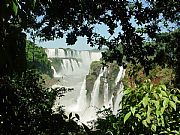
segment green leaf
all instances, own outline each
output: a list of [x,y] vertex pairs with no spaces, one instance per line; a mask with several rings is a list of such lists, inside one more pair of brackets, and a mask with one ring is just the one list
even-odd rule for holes
[[163,107],[166,108],[168,107],[169,99],[167,98],[165,98],[163,102]]
[[130,89],[128,89],[124,91],[125,96],[126,95],[130,93],[131,93],[132,90]]
[[151,129],[152,131],[156,132],[156,125],[152,124]]
[[161,120],[162,124],[161,122],[162,126],[165,126],[164,119],[163,115],[161,115]]
[[161,88],[166,91],[166,86],[165,85],[161,85]]
[[140,114],[136,114],[135,116],[140,120],[142,119]]
[[147,115],[151,115],[150,114],[152,110],[152,109],[148,104],[148,108]]
[[16,2],[12,1],[12,9],[14,13],[15,17],[16,16],[18,11],[18,6],[14,3]]
[[177,96],[173,96],[172,98],[176,103],[178,100]]
[[124,118],[124,124],[131,115],[131,112],[130,112],[126,114]]
[[147,94],[143,99],[142,101],[144,108],[147,106],[149,99],[147,96]]
[[166,97],[167,97],[167,95],[165,91],[161,91],[161,94]]
[[162,107],[161,110],[161,114],[163,114],[165,110],[165,107]]
[[175,111],[176,109],[176,104],[172,101],[169,102],[169,103],[172,108],[174,108]]
[[144,126],[148,127],[146,120],[143,120],[142,123]]
[[159,117],[161,113],[161,111],[157,110],[156,111],[156,116]]
[[130,109],[133,115],[134,116],[136,109],[136,107],[130,107]]

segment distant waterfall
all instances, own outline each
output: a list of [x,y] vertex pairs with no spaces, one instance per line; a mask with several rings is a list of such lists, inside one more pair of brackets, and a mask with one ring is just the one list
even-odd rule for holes
[[87,105],[86,102],[87,104],[86,97],[86,92],[87,94],[86,85],[86,79],[84,79],[83,84],[82,84],[79,96],[77,100],[77,104],[76,105],[74,111],[76,111],[76,112],[85,110],[85,109]]
[[114,104],[113,113],[114,114],[116,115],[117,114],[119,109],[121,109],[121,104],[120,103],[122,99],[123,95],[123,89],[124,87],[121,81],[120,86],[120,87],[117,93],[117,96]]
[[[101,58],[101,54],[100,52],[86,51],[79,51],[71,49],[53,48],[49,49],[45,49],[45,51],[50,61],[53,63],[54,58],[56,61],[59,65],[55,65],[53,70],[56,71],[57,74],[61,74],[61,76],[66,75],[66,76],[69,75],[80,73],[79,72],[87,74],[91,63],[93,61],[99,60]],[[59,76],[54,76],[54,77],[58,77]],[[57,62],[58,59],[59,62]],[[53,74],[55,75],[55,73]]]
[[94,84],[94,85],[91,95],[91,101],[90,106],[97,107],[98,107],[99,101],[98,103],[99,97],[99,91],[100,83],[100,79],[103,75],[105,71],[105,69],[104,71],[101,67],[100,73]]
[[121,67],[118,69],[120,69],[116,79],[115,82],[116,86],[121,79],[123,74],[124,69],[123,71],[123,66],[119,66]]
[[56,77],[60,77],[57,73],[54,67],[52,65],[51,68],[52,69],[54,73],[53,76]]
[[119,109],[121,108],[120,105],[121,99],[122,101],[123,94],[123,90],[124,86],[122,82],[120,82],[122,78],[124,77],[125,73],[125,69],[123,69],[123,66],[121,66],[119,72],[115,81],[115,83],[117,86],[120,81],[119,87],[118,91],[117,91],[115,100],[113,110],[113,114],[117,114]]
[[109,91],[108,93],[108,86],[109,88],[107,80],[107,71],[108,71],[106,66],[105,78],[104,81],[104,105],[106,108],[109,107],[108,96]]

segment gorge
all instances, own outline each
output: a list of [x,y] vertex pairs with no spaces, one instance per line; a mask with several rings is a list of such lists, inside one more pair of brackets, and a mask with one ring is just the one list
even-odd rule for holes
[[101,52],[99,51],[87,50],[89,51],[80,51],[69,49],[65,49],[61,48],[57,49],[51,48],[53,49],[44,49],[47,54],[48,58],[51,62],[52,66],[52,70],[54,71],[54,77],[59,79],[58,83],[57,83],[52,86],[53,88],[60,87],[69,87],[74,88],[74,90],[65,94],[65,96],[56,99],[54,107],[54,110],[60,106],[64,106],[66,113],[74,112],[80,115],[80,121],[84,123],[96,119],[96,112],[103,107],[107,108],[111,107],[113,114],[117,114],[118,109],[120,109],[120,102],[122,98],[123,92],[122,94],[123,85],[121,81],[125,73],[125,71],[122,66],[120,67],[115,63],[110,64],[106,67],[102,67],[100,60],[101,58]]

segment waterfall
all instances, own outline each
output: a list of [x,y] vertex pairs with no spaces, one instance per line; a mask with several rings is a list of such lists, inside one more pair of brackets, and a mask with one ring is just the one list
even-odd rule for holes
[[124,87],[122,82],[121,81],[119,89],[117,93],[116,99],[114,104],[113,113],[115,116],[117,114],[119,109],[121,109],[121,104],[120,103],[122,99],[123,95],[123,89]]
[[120,66],[119,68],[119,72],[116,79],[115,80],[115,81],[116,86],[122,77],[123,73],[123,66]]
[[[92,61],[99,60],[101,58],[101,54],[100,52],[86,51],[79,51],[71,49],[57,49],[53,48],[55,49],[45,49],[45,51],[50,61],[53,63],[53,58],[59,59],[59,61],[61,61],[59,65],[59,69],[57,69],[55,70],[58,71],[62,74],[67,75],[72,75],[72,74],[76,75],[80,73],[87,74],[91,63]],[[57,68],[57,65],[53,67],[55,67]]]
[[98,103],[99,93],[100,82],[100,78],[102,77],[105,71],[105,69],[104,71],[101,67],[100,73],[94,84],[93,89],[91,95],[91,101],[90,105],[94,107],[98,107]]
[[104,105],[106,108],[109,107],[108,98],[108,92],[109,94],[108,90],[108,86],[107,77],[107,73],[108,71],[106,66],[105,69],[106,67],[105,71],[106,70],[105,74],[104,85]]
[[[120,109],[120,103],[122,99],[123,95],[123,89],[124,87],[122,82],[120,82],[118,91],[117,91],[115,100],[113,110],[113,114],[117,115],[115,114],[117,114],[119,109]],[[125,76],[125,69],[123,69],[123,66],[121,66],[117,77],[115,81],[115,84],[118,85],[118,82],[122,80],[121,79]]]
[[51,68],[52,69],[54,73],[53,74],[54,77],[60,77],[60,75],[58,75],[54,67],[52,65]]
[[[58,77],[63,76],[63,87],[67,87],[74,88],[74,90],[66,93],[62,98],[56,100],[57,104],[65,106],[66,113],[72,112],[76,112],[80,115],[81,121],[87,122],[87,121],[97,119],[96,112],[103,106],[112,108],[113,114],[117,114],[119,109],[121,108],[120,102],[121,102],[123,94],[123,85],[121,81],[125,74],[125,71],[122,66],[119,67],[119,71],[116,76],[114,73],[117,69],[116,67],[112,70],[106,67],[100,69],[99,75],[95,76],[96,77],[92,79],[94,84],[92,88],[91,81],[87,82],[85,78],[89,71],[90,65],[93,61],[100,60],[101,56],[101,52],[83,51],[78,51],[70,49],[45,49],[47,55],[52,64],[56,63],[52,68],[54,72],[54,77]],[[90,96],[92,101],[87,101],[87,94],[88,94],[88,100]],[[88,88],[89,91],[86,90],[86,83]],[[113,71],[113,74],[111,75],[111,71]],[[114,78],[114,74],[115,76],[116,78]],[[114,80],[112,83],[112,79]]]
[[86,97],[86,92],[87,94],[86,85],[86,79],[84,79],[83,84],[82,84],[79,96],[77,100],[77,103],[73,110],[76,112],[82,111],[85,110],[85,109],[87,105],[86,102],[87,104]]

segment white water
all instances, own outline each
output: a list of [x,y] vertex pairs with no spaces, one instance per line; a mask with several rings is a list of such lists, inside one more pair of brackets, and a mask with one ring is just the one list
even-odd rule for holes
[[86,87],[86,79],[84,79],[81,89],[80,94],[79,92],[79,96],[77,100],[77,103],[72,110],[75,112],[80,112],[85,110],[87,106],[86,95],[87,92]]
[[54,73],[53,76],[56,77],[60,77],[57,73],[54,67],[52,65],[51,68],[52,69]]
[[101,67],[100,73],[94,84],[93,89],[91,95],[91,101],[90,106],[95,107],[99,108],[98,107],[99,101],[98,103],[99,97],[99,93],[100,79],[103,75],[105,71],[105,69],[104,71]]
[[[115,114],[117,114],[119,109],[120,109],[120,103],[122,99],[123,93],[123,89],[124,87],[121,81],[122,77],[123,78],[125,74],[125,68],[124,70],[122,65],[121,67],[120,65],[119,72],[116,79],[115,80],[115,84],[120,86],[117,87],[119,87],[119,91],[118,89],[114,103],[113,110],[113,114],[117,115]],[[119,85],[119,81],[120,83]]]
[[120,69],[118,74],[115,80],[115,84],[117,85],[122,77],[123,71],[123,66],[120,66],[119,69]]
[[58,58],[62,60],[62,62],[60,68],[60,73],[56,73],[61,76],[65,76],[76,75],[80,73],[85,74],[87,74],[88,73],[91,62],[94,61],[99,60],[101,58],[101,54],[100,52],[82,51],[73,50],[67,49],[45,49],[45,51],[49,59],[52,58]]
[[[55,103],[55,105],[53,109],[56,109],[59,105],[63,105],[66,112],[66,113],[75,112],[79,114],[81,119],[81,122],[86,122],[97,118],[96,113],[102,106],[105,106],[106,108],[111,107],[113,111],[113,114],[117,114],[117,110],[120,108],[120,104],[119,104],[122,99],[122,97],[123,93],[121,92],[123,88],[123,86],[120,82],[126,71],[122,68],[124,67],[119,67],[119,72],[115,80],[114,84],[119,88],[118,92],[115,92],[118,94],[113,95],[114,91],[110,96],[109,94],[110,88],[109,90],[109,85],[107,82],[108,68],[101,69],[100,73],[95,82],[93,88],[91,95],[91,99],[90,104],[87,104],[86,97],[87,92],[86,87],[86,80],[84,79],[86,76],[88,74],[91,62],[95,60],[99,60],[101,57],[101,53],[99,52],[82,51],[70,50],[66,51],[62,49],[46,49],[46,52],[48,56],[48,58],[55,58],[53,57],[59,58],[63,61],[62,62],[59,73],[58,74],[54,68],[55,67],[51,68],[54,70],[54,77],[63,77],[61,82],[60,82],[52,87],[73,87],[74,89],[73,91],[66,93],[64,97],[58,98],[57,99]],[[99,94],[101,79],[102,75],[104,78],[103,77],[104,81],[103,87],[104,93],[103,97],[105,99],[100,104],[99,99]]]
[[106,67],[105,77],[104,82],[104,104],[105,108],[108,108],[109,106],[108,97],[108,92],[109,94],[108,89],[109,85],[108,87],[107,76],[107,71],[108,71]]
[[117,95],[114,105],[113,114],[116,115],[117,114],[119,109],[121,109],[121,103],[120,103],[122,99],[123,95],[123,90],[124,86],[123,85],[121,81],[119,91],[118,90]]

